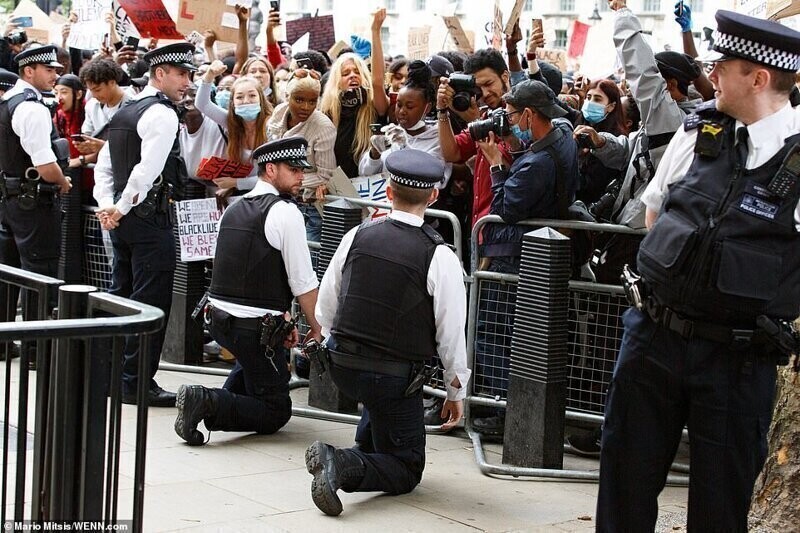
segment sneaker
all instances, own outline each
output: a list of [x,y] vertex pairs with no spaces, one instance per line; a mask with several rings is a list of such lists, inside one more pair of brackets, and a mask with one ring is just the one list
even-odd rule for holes
[[498,436],[502,436],[504,432],[505,416],[497,415],[492,416],[475,418],[472,421],[471,427],[476,431],[484,435]]
[[601,450],[601,442],[602,428],[600,427],[589,433],[574,435],[569,435],[566,440],[575,454],[590,457],[599,457]]
[[176,433],[191,446],[199,446],[205,443],[204,435],[197,429],[198,424],[205,418],[213,414],[215,405],[213,393],[205,387],[197,385],[181,385],[177,392],[176,405],[178,412],[174,425]]
[[439,426],[448,420],[441,417],[441,413],[443,405],[443,399],[437,397],[432,400],[428,406],[424,408],[424,425]]

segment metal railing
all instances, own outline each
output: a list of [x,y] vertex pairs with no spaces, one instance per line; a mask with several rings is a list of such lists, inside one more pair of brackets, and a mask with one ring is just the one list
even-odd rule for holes
[[[0,322],[0,342],[23,341],[19,370],[16,460],[14,483],[14,521],[23,521],[26,501],[30,502],[30,520],[37,522],[77,520],[115,524],[117,520],[121,439],[121,398],[122,351],[126,336],[138,336],[141,350],[146,350],[152,334],[164,326],[164,314],[157,308],[97,291],[93,286],[63,285],[61,281],[0,264],[0,287],[14,286],[39,293],[39,311],[34,320]],[[141,378],[138,382],[132,530],[142,531],[146,448],[149,380]],[[29,341],[37,341],[37,390],[32,411],[35,421],[31,492],[26,499],[26,439],[28,425],[28,354],[24,345]],[[5,393],[1,522],[6,523],[9,482],[8,468],[12,362],[7,356],[5,368]],[[48,321],[49,305],[57,288],[59,319]],[[148,375],[148,357],[139,357],[138,375]]]

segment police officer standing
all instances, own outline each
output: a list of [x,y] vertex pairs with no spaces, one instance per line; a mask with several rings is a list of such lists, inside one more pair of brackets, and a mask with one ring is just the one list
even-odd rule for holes
[[[64,157],[63,150],[54,150],[55,143],[65,144],[66,140],[58,140],[49,110],[42,101],[42,91],[51,91],[58,76],[57,69],[63,66],[56,61],[56,48],[52,46],[30,47],[16,56],[19,68],[19,79],[0,99],[0,201],[0,263],[53,277],[57,275],[61,228],[61,213],[58,195],[67,193],[71,187],[70,179],[65,177],[57,160]],[[15,313],[18,291],[2,288],[0,294],[0,320],[14,320],[13,316],[5,316],[7,312]],[[3,75],[4,81],[11,81],[9,75]]]
[[16,74],[7,70],[0,68],[0,97],[2,97],[4,93],[13,88],[17,82],[19,78]]
[[465,334],[466,298],[460,262],[438,233],[423,221],[425,209],[439,197],[434,186],[442,180],[444,164],[434,156],[418,150],[408,149],[389,154],[384,163],[391,180],[386,193],[393,206],[391,214],[377,222],[367,222],[345,234],[322,280],[316,316],[325,331],[329,331],[329,366],[334,383],[346,394],[361,401],[364,407],[354,448],[338,449],[317,440],[306,451],[306,468],[314,476],[311,489],[313,501],[322,512],[334,516],[343,512],[337,491],[356,492],[381,491],[391,494],[408,493],[420,482],[425,464],[425,434],[422,392],[426,365],[437,352],[443,364],[447,396],[442,409],[443,429],[453,428],[460,420],[470,372],[466,364]]
[[300,192],[305,169],[312,168],[306,158],[308,142],[300,137],[288,137],[266,143],[254,150],[253,157],[258,166],[259,180],[254,188],[227,209],[221,219],[207,309],[212,337],[236,357],[236,363],[222,389],[210,389],[197,385],[181,385],[177,397],[178,414],[174,425],[176,433],[190,445],[203,445],[205,440],[196,426],[203,420],[208,431],[246,431],[271,435],[285,425],[291,417],[287,349],[298,342],[296,327],[285,319],[295,296],[311,328],[306,338],[321,341],[320,327],[314,316],[318,283],[307,244],[303,216],[291,199]]
[[[190,73],[196,69],[192,63],[194,46],[189,43],[176,43],[150,51],[144,57],[150,68],[149,84],[125,107],[116,113],[108,125],[108,140],[99,153],[95,171],[95,186],[93,194],[99,206],[97,215],[103,228],[110,231],[114,254],[111,293],[158,307],[169,317],[175,264],[175,245],[168,201],[170,190],[178,191],[186,177],[185,167],[180,157],[177,135],[179,122],[174,103],[180,101],[191,83]],[[164,334],[163,328],[155,337],[148,354],[150,375],[143,378],[150,380],[149,405],[163,407],[175,406],[175,395],[160,388],[152,378],[157,370]],[[139,352],[138,339],[131,337],[126,341],[123,368],[123,403],[136,403],[138,359]]]
[[715,14],[718,26],[714,42],[714,67],[709,77],[714,85],[716,100],[697,108],[670,142],[653,181],[643,195],[650,232],[642,242],[637,260],[641,280],[633,282],[640,296],[628,291],[634,307],[624,313],[625,334],[609,392],[602,438],[598,514],[598,531],[653,531],[657,519],[657,497],[663,487],[685,424],[690,432],[691,470],[687,529],[697,531],[746,531],[753,486],[765,459],[776,381],[776,365],[799,345],[787,322],[797,318],[800,300],[800,114],[788,101],[800,62],[800,33],[777,23],[722,10]]

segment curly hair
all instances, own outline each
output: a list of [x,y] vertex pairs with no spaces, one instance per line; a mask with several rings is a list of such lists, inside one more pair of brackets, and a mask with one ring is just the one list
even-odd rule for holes
[[112,80],[119,84],[125,75],[121,67],[111,59],[107,58],[97,58],[86,63],[80,70],[79,75],[81,82],[85,85],[88,83],[97,84],[106,83]]

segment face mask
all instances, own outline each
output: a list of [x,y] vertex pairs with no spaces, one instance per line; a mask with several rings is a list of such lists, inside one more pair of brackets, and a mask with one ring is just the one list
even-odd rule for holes
[[228,109],[231,95],[230,91],[224,90],[216,93],[215,98],[217,105],[225,109]]
[[241,104],[236,106],[234,111],[237,116],[241,117],[244,121],[248,122],[256,120],[261,110],[260,104],[256,103],[250,104]]
[[522,130],[518,125],[514,124],[515,125],[511,125],[510,129],[513,135],[515,135],[520,142],[525,143],[530,143],[532,140],[531,130]]
[[264,96],[268,98],[272,93],[272,88],[270,87],[268,87],[263,90],[263,92]]
[[601,104],[587,100],[585,101],[581,111],[586,121],[592,124],[596,124],[602,121],[607,115],[605,111],[605,107]]
[[363,87],[359,87],[340,92],[340,99],[342,107],[353,108],[358,107],[367,101],[368,94],[366,89]]
[[406,130],[408,131],[415,131],[425,127],[426,125],[424,119],[420,119],[416,124],[411,127]]

